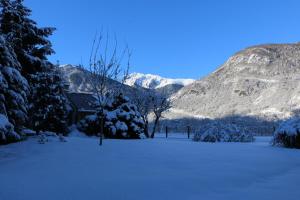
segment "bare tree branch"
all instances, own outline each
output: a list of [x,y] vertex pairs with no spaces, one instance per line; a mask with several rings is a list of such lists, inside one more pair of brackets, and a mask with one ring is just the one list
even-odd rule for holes
[[[124,84],[128,76],[129,71],[131,54],[127,47],[118,55],[118,43],[116,37],[112,48],[111,55],[109,52],[111,48],[110,47],[109,37],[108,32],[105,39],[103,36],[102,31],[99,35],[97,33],[93,41],[91,53],[89,61],[89,69],[90,77],[89,81],[94,93],[97,97],[99,110],[98,114],[100,115],[102,129],[100,132],[100,136],[104,135],[103,134],[104,109],[110,99],[109,97],[120,94],[121,87],[115,88],[112,87],[114,81],[121,81],[121,84]],[[128,58],[127,63],[123,67],[123,59],[126,53],[128,54]]]
[[154,137],[158,123],[161,117],[162,117],[162,113],[166,111],[170,108],[171,108],[171,104],[168,98],[158,95],[153,98],[153,112],[155,116],[154,124],[153,129],[151,134],[151,138],[155,138]]

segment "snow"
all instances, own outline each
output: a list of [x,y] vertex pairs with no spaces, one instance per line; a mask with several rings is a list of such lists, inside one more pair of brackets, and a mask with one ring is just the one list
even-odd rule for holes
[[128,78],[125,83],[126,84],[130,86],[138,85],[139,86],[150,89],[156,89],[161,88],[167,85],[174,84],[182,85],[185,86],[191,84],[196,80],[192,79],[176,79],[164,78],[160,76],[151,74],[133,73],[129,75]]
[[205,125],[201,127],[199,131],[194,135],[194,141],[216,142],[253,142],[254,138],[252,134],[246,129],[245,128],[232,123],[219,121],[221,122],[212,122]]
[[89,115],[85,117],[87,118],[86,119],[90,120],[91,121],[96,121],[97,120],[97,116],[95,115]]
[[12,138],[18,140],[20,140],[21,139],[19,135],[14,131],[14,127],[8,120],[6,116],[0,113],[0,144],[1,142],[5,142],[8,140],[6,139]]
[[106,118],[109,120],[113,120],[117,119],[117,114],[119,111],[119,109],[115,109],[117,110],[111,111],[106,113]]
[[257,139],[255,143],[198,143],[181,137],[165,139],[161,137],[151,140],[104,140],[104,144],[100,147],[96,138],[89,138],[69,137],[65,143],[59,142],[58,138],[50,138],[46,144],[38,144],[36,137],[21,143],[4,146],[0,146],[0,200],[22,200],[26,199],[37,200],[70,199],[74,200],[89,199],[131,200],[140,199],[163,200],[168,199],[175,200],[190,199],[188,200],[225,199],[233,200],[238,199],[260,199],[269,200],[283,199],[298,200],[300,193],[299,187],[300,181],[300,151],[296,150],[273,147],[269,145],[270,138]]
[[36,131],[29,129],[24,129],[23,128],[22,133],[27,136],[32,136],[36,135]]
[[176,114],[176,116],[172,118],[182,118],[182,116],[184,116],[200,119],[206,119],[210,118],[209,116],[199,115],[192,114],[191,112],[186,111],[179,109],[174,108],[170,108],[168,111],[170,112],[168,113],[172,113]]
[[5,75],[10,79],[10,82],[14,83],[18,83],[16,84],[24,86],[28,87],[28,83],[26,79],[21,75],[19,71],[11,67],[3,67],[2,72]]
[[69,136],[74,137],[78,137],[85,138],[89,137],[87,135],[81,132],[77,129],[76,125],[73,125],[70,127],[69,128],[71,132],[69,135]]
[[117,129],[118,130],[123,131],[127,131],[128,129],[127,125],[123,122],[119,121],[117,121],[115,125]]
[[260,112],[264,114],[269,114],[280,115],[284,114],[284,112],[277,110],[279,109],[273,108],[268,108],[264,109]]
[[7,118],[5,118],[7,117],[2,114],[0,114],[0,129],[6,129],[7,125],[11,125],[10,124]]

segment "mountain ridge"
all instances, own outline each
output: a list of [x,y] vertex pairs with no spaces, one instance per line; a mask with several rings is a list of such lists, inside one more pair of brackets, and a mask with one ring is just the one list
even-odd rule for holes
[[162,88],[168,85],[180,85],[185,86],[190,84],[194,82],[196,80],[192,79],[179,79],[165,78],[158,75],[150,74],[146,74],[134,72],[128,75],[128,79],[126,80],[125,84],[132,86],[138,85],[139,86],[149,89],[155,89]]
[[[192,79],[170,79],[161,77],[157,75],[150,75],[145,77],[143,73],[134,73],[129,75],[129,79],[127,79],[127,84],[122,86],[123,90],[127,90],[125,92],[126,94],[128,89],[131,92],[127,93],[131,96],[130,94],[143,92],[143,90],[152,90],[164,96],[169,97],[173,94],[180,90],[183,86],[195,81]],[[89,81],[88,82],[89,77],[88,72],[86,69],[69,64],[65,65],[60,65],[59,70],[64,78],[65,82],[69,84],[69,90],[72,92],[84,93],[88,92],[92,92],[92,88]],[[112,80],[110,84],[116,85],[120,85],[122,84]],[[151,84],[147,86],[154,86],[155,83],[155,87],[148,87],[144,84]],[[136,75],[138,74],[139,78],[138,80]]]
[[[171,96],[172,105],[175,110],[184,112],[196,116],[205,116],[211,118],[221,118],[231,116],[245,116],[272,121],[276,121],[290,117],[300,109],[300,43],[294,43],[292,44],[278,44],[256,45],[237,52],[215,71],[202,79],[196,81],[190,85],[184,87]],[[177,115],[171,110],[166,114],[166,118],[183,118],[184,116]]]

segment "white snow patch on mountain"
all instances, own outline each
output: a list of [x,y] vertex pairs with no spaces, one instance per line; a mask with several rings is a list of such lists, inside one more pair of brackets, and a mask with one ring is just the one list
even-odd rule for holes
[[138,85],[139,86],[150,89],[154,89],[161,88],[167,85],[176,84],[185,86],[190,84],[194,82],[196,80],[192,79],[176,79],[166,78],[156,75],[151,74],[135,73],[131,73],[125,83],[130,86]]

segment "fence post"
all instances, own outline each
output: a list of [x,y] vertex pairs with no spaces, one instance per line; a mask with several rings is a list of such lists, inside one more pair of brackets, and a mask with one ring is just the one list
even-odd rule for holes
[[188,139],[190,139],[190,126],[187,127]]
[[168,138],[168,127],[166,125],[166,131],[165,129],[166,133],[166,138]]
[[103,142],[104,128],[104,119],[105,118],[101,117],[101,123],[100,121],[101,126],[100,131],[100,138],[99,145],[102,146]]

